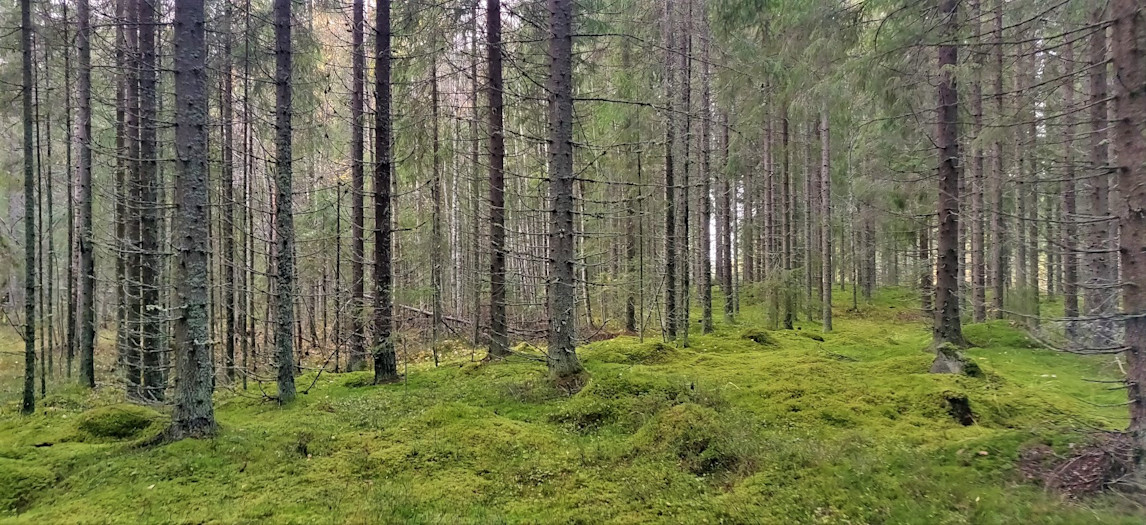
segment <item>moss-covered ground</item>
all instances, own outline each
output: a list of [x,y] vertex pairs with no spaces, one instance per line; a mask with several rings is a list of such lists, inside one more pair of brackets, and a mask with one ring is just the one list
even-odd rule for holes
[[[1071,501],[1023,480],[1016,466],[1020,449],[1041,442],[1063,451],[1084,442],[1089,431],[1124,427],[1124,411],[1122,393],[1090,381],[1117,377],[1114,357],[1090,358],[1044,351],[1005,321],[966,326],[967,337],[978,347],[967,352],[985,372],[982,378],[927,375],[929,330],[915,310],[912,292],[890,290],[856,313],[837,309],[836,330],[817,341],[818,323],[798,322],[796,331],[768,331],[764,314],[747,305],[736,325],[720,322],[714,335],[692,334],[688,349],[624,336],[578,349],[592,379],[582,391],[572,396],[549,385],[541,363],[520,357],[493,364],[470,363],[468,350],[448,357],[445,366],[411,365],[407,382],[371,387],[365,374],[323,374],[310,392],[285,409],[250,392],[217,394],[218,438],[147,447],[137,445],[164,427],[164,413],[122,405],[121,394],[109,387],[90,395],[75,387],[57,387],[30,417],[19,416],[7,372],[0,426],[0,523],[613,523],[1099,523],[1144,523],[1141,508],[1115,493]],[[968,399],[974,424],[951,417],[949,398]],[[4,369],[14,370],[19,357],[4,353]]]

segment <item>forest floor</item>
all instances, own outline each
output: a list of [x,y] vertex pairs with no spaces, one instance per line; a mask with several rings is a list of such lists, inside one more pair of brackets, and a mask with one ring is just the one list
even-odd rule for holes
[[[1041,349],[1006,321],[967,325],[966,336],[977,347],[967,352],[986,372],[982,378],[928,375],[930,334],[910,290],[888,290],[856,313],[837,308],[836,329],[818,342],[819,324],[801,321],[795,331],[764,331],[763,311],[747,306],[736,324],[719,323],[713,335],[693,334],[688,349],[625,337],[590,344],[578,349],[592,380],[575,396],[551,387],[541,362],[519,357],[496,363],[471,363],[468,349],[449,354],[443,366],[410,365],[407,382],[369,387],[370,373],[323,374],[310,392],[285,409],[261,398],[255,386],[245,394],[222,390],[216,396],[219,437],[146,448],[137,444],[162,429],[166,414],[121,404],[122,393],[108,386],[92,394],[70,386],[49,394],[31,417],[18,416],[19,339],[0,339],[0,522],[23,523],[879,523],[1143,523],[1143,508],[1118,491],[1069,498],[1030,481],[1022,462],[1032,449],[1066,456],[1095,440],[1098,431],[1125,427],[1124,393],[1088,380],[1113,380],[1119,372],[1113,357],[1083,357]],[[949,399],[968,399],[972,419],[952,417]],[[299,379],[302,388],[316,379],[312,373]]]

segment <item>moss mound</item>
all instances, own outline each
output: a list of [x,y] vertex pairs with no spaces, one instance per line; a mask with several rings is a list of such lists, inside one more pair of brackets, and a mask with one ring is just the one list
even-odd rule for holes
[[100,407],[83,413],[78,424],[79,430],[88,437],[107,439],[125,439],[135,437],[160,419],[161,415],[153,409],[135,405],[123,404]]
[[360,371],[342,374],[341,385],[348,388],[359,388],[373,385],[373,372],[369,371]]
[[41,491],[50,487],[55,483],[56,477],[50,470],[42,467],[26,465],[14,460],[0,459],[0,510],[11,512],[20,512],[27,508]]
[[757,329],[749,329],[742,333],[741,338],[746,340],[750,340],[760,345],[767,346],[777,346],[778,343],[774,337],[766,331]]
[[668,408],[640,429],[634,437],[634,444],[637,451],[646,453],[667,454],[679,461],[683,468],[696,475],[705,475],[734,468],[742,459],[730,450],[724,439],[729,433],[728,428],[715,410],[692,403],[686,403]]

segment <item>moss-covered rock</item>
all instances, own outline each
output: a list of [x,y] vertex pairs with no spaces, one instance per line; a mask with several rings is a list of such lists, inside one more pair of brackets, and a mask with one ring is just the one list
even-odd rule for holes
[[983,377],[983,372],[979,365],[974,361],[965,357],[958,346],[949,342],[945,342],[936,346],[934,350],[936,355],[930,369],[930,373],[951,374],[961,374],[973,377]]
[[79,430],[88,437],[107,439],[125,439],[137,436],[162,417],[156,410],[141,406],[126,404],[118,404],[97,408],[83,413],[78,424]]

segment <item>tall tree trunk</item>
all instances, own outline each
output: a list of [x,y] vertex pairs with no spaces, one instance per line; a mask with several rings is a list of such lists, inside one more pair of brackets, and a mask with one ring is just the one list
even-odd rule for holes
[[489,129],[489,165],[490,245],[490,312],[489,355],[497,359],[509,355],[505,281],[506,275],[505,202],[504,160],[505,154],[503,119],[503,86],[501,26],[501,0],[487,0],[486,19],[488,85],[487,89]]
[[78,119],[76,131],[76,140],[79,150],[76,176],[79,206],[78,270],[80,278],[79,303],[79,341],[77,349],[80,358],[79,373],[81,383],[90,388],[95,387],[94,368],[95,324],[95,281],[93,211],[92,200],[91,69],[91,45],[90,4],[88,0],[79,0],[77,12],[77,89]]
[[431,349],[436,367],[440,363],[437,351],[437,343],[442,322],[442,289],[443,285],[442,270],[442,263],[445,257],[442,233],[442,218],[443,208],[442,204],[441,149],[440,138],[439,89],[437,59],[438,50],[434,49],[431,59],[431,94],[432,168],[431,195],[433,211],[431,238],[431,250],[432,322],[431,333],[432,331]]
[[548,366],[550,377],[561,380],[583,372],[575,350],[575,315],[574,244],[575,236],[573,218],[573,119],[572,36],[573,0],[548,0],[549,20],[549,74],[546,86],[549,97],[549,175],[552,215],[549,236],[550,243],[549,326]]
[[1146,50],[1143,46],[1145,34],[1141,2],[1133,0],[1111,0],[1112,22],[1112,51],[1115,74],[1115,116],[1112,127],[1116,172],[1125,204],[1120,210],[1121,266],[1123,270],[1123,313],[1126,317],[1126,335],[1127,383],[1130,417],[1129,429],[1136,450],[1137,480],[1146,482],[1146,363],[1146,264],[1146,187],[1146,148],[1142,141],[1146,126]]
[[[992,145],[992,171],[991,175],[992,197],[991,226],[992,248],[991,259],[993,266],[993,299],[994,315],[996,319],[1002,319],[1004,315],[1004,297],[1007,278],[1009,253],[1006,240],[1006,217],[1004,213],[1004,189],[1005,179],[1003,149],[1004,133],[995,133],[995,139]],[[994,93],[996,128],[1000,127],[1004,117],[1003,46],[1003,0],[996,0],[994,11]]]
[[[76,263],[75,210],[76,206],[75,179],[73,169],[73,141],[75,140],[72,116],[73,107],[71,73],[71,46],[66,44],[64,50],[64,69],[66,152],[67,206],[68,245],[67,256],[68,263],[67,272],[67,301],[64,306],[67,325],[66,330],[66,378],[71,379],[77,339],[76,331],[80,317],[76,283]],[[69,24],[68,4],[64,3],[63,10],[64,38],[67,43],[72,42]],[[77,37],[76,46],[80,45]]]
[[165,388],[160,359],[162,352],[160,347],[162,323],[160,314],[162,307],[159,300],[160,275],[158,201],[157,160],[157,109],[155,31],[157,19],[156,0],[139,0],[139,74],[140,128],[138,185],[139,191],[140,236],[141,316],[140,334],[142,365],[142,389],[139,397],[148,402],[162,402]]
[[733,243],[732,236],[733,222],[732,217],[734,212],[732,205],[734,201],[732,194],[735,185],[728,166],[729,162],[729,128],[726,115],[722,115],[721,124],[721,135],[722,169],[720,189],[721,208],[723,212],[720,220],[722,227],[720,243],[722,267],[721,272],[721,279],[722,291],[725,297],[724,308],[725,321],[733,322],[735,307],[735,295],[733,287],[733,260],[732,249]]
[[700,240],[698,249],[700,265],[700,298],[702,305],[702,332],[706,334],[713,332],[712,295],[712,274],[710,256],[711,243],[709,230],[712,219],[711,184],[711,122],[712,118],[711,105],[710,42],[711,37],[703,3],[700,10],[701,26],[702,66],[701,132],[700,137],[701,149],[701,189],[700,193],[701,205],[701,220],[698,226]]
[[33,159],[32,62],[32,45],[33,31],[31,19],[31,0],[21,0],[22,84],[23,128],[24,207],[25,289],[25,322],[24,331],[25,353],[25,366],[24,385],[21,412],[30,415],[35,409],[35,341],[36,334],[35,309],[36,286],[34,273],[36,261],[34,249],[36,245],[35,216],[35,201]]
[[126,396],[132,400],[141,400],[143,395],[142,378],[143,279],[142,249],[140,244],[142,203],[141,155],[140,148],[141,118],[139,85],[140,65],[140,50],[138,45],[140,4],[143,0],[125,0],[125,49],[127,69],[124,94],[126,161],[127,174],[125,178],[125,228],[126,236],[123,243],[126,275],[125,294],[127,303],[126,312],[126,351],[123,357],[126,377]]
[[224,360],[225,377],[229,383],[233,383],[235,378],[236,329],[235,316],[235,286],[234,203],[233,189],[234,181],[233,93],[232,34],[232,4],[230,0],[226,0],[224,8],[224,17],[222,35],[222,55],[223,63],[221,69],[222,82],[221,105],[220,109],[223,127],[222,132],[222,176],[221,180],[222,232],[221,239],[223,255],[223,284],[222,295],[225,339]]
[[1070,344],[1077,342],[1079,309],[1079,298],[1078,287],[1079,279],[1077,225],[1078,214],[1076,193],[1077,189],[1074,150],[1074,142],[1076,131],[1075,100],[1075,74],[1073,42],[1068,40],[1063,47],[1063,76],[1065,77],[1064,110],[1065,116],[1063,161],[1065,172],[1062,183],[1062,212],[1061,241],[1063,276],[1064,316],[1066,320],[1066,333]]
[[826,106],[821,112],[820,136],[821,140],[820,200],[821,204],[821,220],[822,296],[822,327],[824,332],[830,332],[832,328],[832,251],[831,212],[832,208],[831,199],[830,144],[829,118]]
[[398,378],[395,348],[392,339],[392,266],[391,169],[391,136],[392,132],[391,107],[391,0],[381,0],[376,7],[375,33],[376,41],[375,66],[375,147],[373,181],[375,214],[374,277],[375,286],[374,307],[374,384],[393,381]]
[[[672,110],[665,112],[665,167],[664,184],[665,206],[664,212],[665,274],[665,310],[662,322],[667,340],[673,340],[676,336],[676,321],[677,315],[676,294],[676,261],[677,257],[676,236],[676,195],[674,165],[675,122],[678,117]],[[665,37],[665,97],[667,101],[674,101],[675,63],[674,20],[671,0],[666,0],[664,9],[663,30]],[[668,102],[669,107],[675,106],[674,102]]]
[[974,323],[986,321],[986,281],[984,229],[984,158],[981,138],[983,133],[982,74],[984,65],[983,54],[979,46],[982,33],[981,0],[973,0],[971,4],[972,18],[976,25],[975,45],[973,50],[976,67],[973,74],[970,97],[973,127],[972,134],[974,138],[971,165],[972,169],[971,182],[971,278],[973,318]]
[[275,273],[276,313],[275,342],[277,353],[278,402],[286,404],[293,400],[296,394],[294,380],[294,293],[295,253],[292,203],[293,199],[292,148],[292,84],[291,21],[292,0],[274,0],[274,15],[276,70],[275,78],[276,98],[276,146],[275,167],[276,171],[275,226],[277,241]]
[[347,371],[358,371],[365,367],[365,315],[364,228],[365,221],[364,204],[364,114],[363,110],[365,82],[364,17],[364,0],[353,0],[352,52],[351,133],[351,174],[352,214],[351,275],[352,284],[351,311],[351,329]]
[[212,401],[212,376],[208,327],[207,255],[208,251],[207,186],[207,98],[205,12],[203,0],[176,0],[175,5],[174,28],[175,110],[175,140],[176,156],[174,232],[173,239],[177,253],[174,333],[176,382],[175,404],[168,436],[173,439],[210,436],[216,429]]
[[[1097,28],[1091,34],[1089,63],[1090,77],[1089,101],[1091,130],[1090,137],[1090,156],[1092,175],[1083,180],[1083,192],[1087,221],[1083,235],[1086,240],[1083,262],[1086,275],[1084,289],[1084,306],[1086,315],[1092,319],[1089,346],[1100,348],[1115,346],[1112,316],[1117,299],[1115,272],[1112,260],[1113,254],[1110,214],[1110,168],[1108,164],[1107,141],[1108,114],[1107,101],[1107,42],[1106,31]],[[1092,12],[1091,23],[1099,28],[1105,20],[1106,8],[1101,5]]]
[[[945,19],[944,38],[949,39],[940,45],[938,51],[938,67],[941,77],[937,92],[938,104],[938,128],[936,134],[939,182],[938,211],[939,222],[936,282],[936,311],[932,339],[937,348],[945,342],[961,347],[966,345],[962,335],[958,292],[959,278],[959,195],[958,92],[953,68],[958,65],[957,48],[954,41],[958,32],[957,6],[959,0],[943,0],[939,8]],[[956,372],[961,370],[961,362],[940,348],[932,368],[932,372]]]

